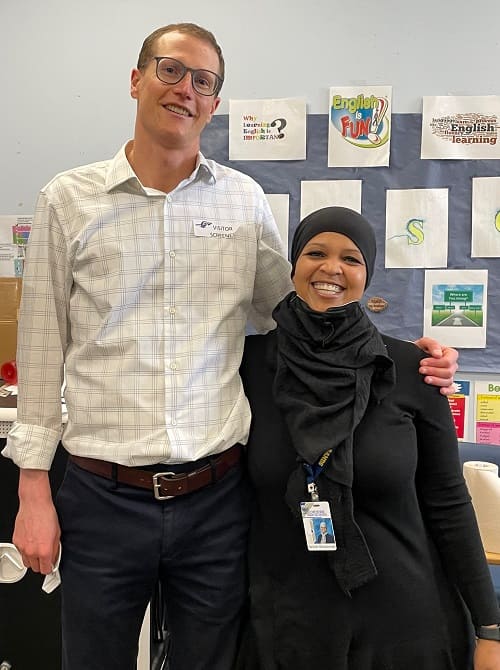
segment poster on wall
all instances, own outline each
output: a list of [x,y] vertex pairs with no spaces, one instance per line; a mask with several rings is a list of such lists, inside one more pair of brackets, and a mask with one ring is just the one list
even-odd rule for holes
[[385,267],[390,268],[427,268],[447,266],[448,244],[448,189],[408,189],[388,190],[386,194],[386,222]]
[[239,100],[229,100],[229,160],[306,160],[306,99],[290,98],[288,99]]
[[449,404],[455,427],[457,438],[460,441],[474,441],[474,437],[471,433],[469,418],[471,407],[470,402],[471,402],[473,382],[464,380],[455,380],[456,392],[448,396]]
[[300,218],[302,219],[310,213],[318,209],[329,206],[340,206],[347,207],[361,213],[361,198],[362,184],[361,180],[311,180],[301,182],[301,193]]
[[265,194],[271,208],[274,217],[285,249],[288,251],[288,241],[289,219],[289,194]]
[[468,348],[484,348],[486,344],[487,300],[487,286],[488,270],[427,270],[425,276],[424,303],[424,323],[423,334],[434,338],[441,342],[446,342],[448,346]]
[[22,277],[24,265],[25,251],[31,229],[33,219],[33,215],[0,215],[0,277]]
[[360,86],[356,87],[330,87],[328,153],[328,167],[367,167],[388,166],[390,155],[392,86]]
[[499,131],[500,115],[500,96],[423,96],[421,159],[500,159]]
[[500,257],[500,177],[472,178],[472,232],[471,257]]
[[479,443],[486,444],[500,445],[500,379],[488,381],[475,381],[475,388],[476,409],[475,413],[475,441]]

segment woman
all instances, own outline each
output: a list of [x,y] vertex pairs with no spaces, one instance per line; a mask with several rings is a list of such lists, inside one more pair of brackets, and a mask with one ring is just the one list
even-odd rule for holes
[[[475,643],[472,622],[482,636],[496,635],[500,615],[470,501],[460,468],[456,437],[448,402],[437,390],[424,384],[417,370],[423,354],[413,344],[380,335],[358,303],[373,274],[376,250],[375,236],[368,222],[353,210],[331,206],[308,215],[297,228],[292,247],[292,277],[296,288],[274,310],[277,329],[268,335],[248,337],[241,372],[254,416],[248,450],[249,468],[256,495],[250,542],[250,624],[241,655],[244,667],[277,670],[479,670],[500,670],[500,642],[482,638]],[[308,518],[315,501],[320,504],[321,522],[331,524],[336,541],[315,544],[311,537],[318,528],[318,519]]]

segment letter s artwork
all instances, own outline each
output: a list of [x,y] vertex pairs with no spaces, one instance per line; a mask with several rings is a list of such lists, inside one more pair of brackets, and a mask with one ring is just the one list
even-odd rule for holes
[[424,228],[424,219],[413,218],[408,220],[405,227],[406,231],[405,233],[394,235],[388,238],[388,241],[397,238],[407,238],[407,245],[419,245],[423,243],[425,239]]
[[495,220],[495,228],[499,233],[500,231],[500,210],[496,213]]
[[408,232],[407,240],[408,238],[408,244],[412,245],[416,245],[424,243],[424,233],[423,226],[424,222],[423,219],[410,219],[406,225],[406,229]]

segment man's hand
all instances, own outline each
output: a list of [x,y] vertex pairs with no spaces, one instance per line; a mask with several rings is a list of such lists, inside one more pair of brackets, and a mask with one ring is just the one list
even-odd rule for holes
[[48,475],[47,471],[23,469],[20,471],[19,488],[19,509],[16,519],[13,537],[13,542],[21,554],[25,566],[45,575],[50,573],[57,560],[59,550],[60,528],[56,511],[53,503]]
[[485,640],[477,640],[476,648],[474,656],[474,670],[500,670],[500,642],[496,641]]
[[440,392],[444,395],[449,395],[456,392],[456,388],[453,382],[455,373],[458,368],[458,353],[455,349],[448,347],[444,347],[432,338],[424,337],[415,341],[415,344],[421,349],[432,356],[432,358],[426,358],[421,360],[419,370],[420,374],[424,375],[424,381],[428,384],[440,387]]

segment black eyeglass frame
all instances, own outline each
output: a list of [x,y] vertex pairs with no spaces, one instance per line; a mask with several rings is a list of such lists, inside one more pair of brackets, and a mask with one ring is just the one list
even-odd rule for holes
[[[219,91],[220,91],[224,81],[217,73],[204,68],[190,68],[180,61],[171,57],[165,56],[157,56],[152,58],[152,60],[156,61],[156,76],[162,83],[174,85],[180,82],[185,77],[188,72],[191,74],[191,81],[193,89],[200,95],[207,96],[218,95]],[[160,61],[167,59],[176,63],[182,68],[182,75],[174,82],[166,82],[160,77],[158,72]],[[205,93],[199,90],[198,89],[195,84],[195,74],[202,72],[208,72],[216,78],[216,85],[214,89],[211,93]]]

